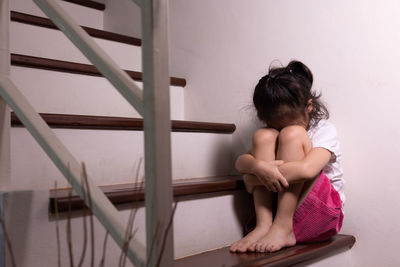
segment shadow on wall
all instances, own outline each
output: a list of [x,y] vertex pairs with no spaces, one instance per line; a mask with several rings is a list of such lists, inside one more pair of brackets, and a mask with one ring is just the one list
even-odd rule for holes
[[[234,164],[237,158],[241,155],[248,152],[252,146],[252,137],[255,131],[260,128],[265,127],[265,125],[258,120],[254,111],[251,109],[251,115],[249,111],[245,110],[239,113],[240,115],[237,124],[237,129],[233,136],[232,141],[233,169],[233,173],[238,173],[234,168]],[[250,114],[252,119],[248,119],[249,114]]]
[[233,202],[233,206],[235,213],[237,221],[239,222],[242,227],[243,236],[247,233],[246,230],[246,224],[249,220],[252,215],[253,215],[254,205],[252,201],[252,195],[251,195],[244,191],[243,194],[234,194]]
[[[3,193],[1,194],[2,208],[1,212],[5,222],[7,232],[9,236],[13,250],[15,259],[17,262],[17,266],[29,266],[24,256],[29,242],[29,226],[34,208],[33,193],[32,191],[19,191],[21,192]],[[4,247],[4,251],[0,251],[1,255],[5,257],[5,261],[2,258],[0,264],[5,262],[5,266],[12,266],[8,252]]]
[[[252,137],[255,131],[260,128],[265,127],[258,119],[253,104],[249,103],[250,104],[244,104],[238,111],[239,115],[237,123],[237,129],[233,136],[232,141],[232,173],[239,174],[234,166],[236,159],[241,155],[248,152],[252,146]],[[233,205],[235,210],[236,215],[238,220],[242,226],[243,232],[243,236],[247,234],[246,227],[247,222],[252,218],[250,218],[254,213],[254,204],[252,200],[252,195],[245,192],[242,194],[246,196],[239,198],[235,196]]]
[[225,138],[220,142],[216,143],[215,150],[214,148],[214,152],[212,155],[213,157],[209,159],[212,164],[210,172],[217,175],[228,175],[231,173],[230,171],[233,165],[232,154],[232,141],[230,140],[227,142]]

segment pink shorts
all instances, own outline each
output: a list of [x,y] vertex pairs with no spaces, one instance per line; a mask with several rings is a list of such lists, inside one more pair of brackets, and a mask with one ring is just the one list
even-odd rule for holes
[[318,179],[309,193],[302,203],[296,210],[293,219],[293,229],[297,242],[312,242],[323,241],[338,233],[342,226],[343,219],[342,202],[338,193],[334,188],[323,171],[322,171]]

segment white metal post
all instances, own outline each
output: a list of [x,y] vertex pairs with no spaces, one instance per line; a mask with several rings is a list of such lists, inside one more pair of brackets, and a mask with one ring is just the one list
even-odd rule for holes
[[[10,158],[10,110],[8,106],[4,100],[0,96],[0,189],[4,190],[10,186],[11,182],[11,175],[10,171],[11,167]],[[9,0],[0,0],[0,76],[10,76],[10,64],[9,41],[9,23],[10,19]]]
[[174,266],[173,233],[172,228],[168,231],[164,248],[156,235],[164,234],[172,211],[172,183],[171,178],[172,174],[171,165],[171,138],[170,133],[171,129],[170,112],[168,50],[168,0],[148,0],[142,2],[142,60],[143,64],[144,100],[145,159],[146,207],[146,222],[148,266],[156,266],[156,261],[163,250],[160,266]]

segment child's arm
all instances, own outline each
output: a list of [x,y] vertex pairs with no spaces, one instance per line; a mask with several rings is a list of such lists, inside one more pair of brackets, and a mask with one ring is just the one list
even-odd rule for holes
[[239,156],[236,162],[235,166],[238,171],[245,174],[252,174],[260,178],[259,180],[268,190],[272,191],[277,192],[281,191],[282,186],[288,188],[289,184],[280,172],[278,168],[284,162],[280,160],[275,161],[267,162],[260,160],[255,159],[253,155],[249,154],[244,154]]
[[320,147],[316,147],[311,150],[306,156],[303,160],[298,161],[294,162],[288,162],[283,164],[279,166],[279,170],[289,183],[289,184],[303,182],[315,178],[321,171],[331,158],[332,152],[324,148]]
[[[329,161],[331,157],[331,152],[324,148],[317,147],[312,149],[303,160],[281,164],[284,162],[279,160],[277,161],[267,162],[255,159],[251,154],[242,154],[237,160],[235,165],[237,170],[242,173],[252,174],[256,176],[262,185],[266,186],[267,189],[271,191],[277,192],[281,191],[281,185],[288,188],[288,184],[303,182],[315,178]],[[252,185],[254,186],[257,184],[252,181]]]

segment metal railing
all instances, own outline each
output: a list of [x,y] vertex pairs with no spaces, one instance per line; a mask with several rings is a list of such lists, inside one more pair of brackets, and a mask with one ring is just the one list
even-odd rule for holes
[[[6,189],[10,185],[11,175],[10,170],[11,168],[10,159],[10,110],[6,103],[0,98],[0,189]],[[9,41],[8,37],[9,35],[9,23],[10,19],[9,6],[9,1],[0,0],[0,76],[9,76],[10,72],[10,64]]]
[[[156,266],[159,255],[162,255],[159,266],[173,266],[173,239],[172,227],[168,232],[164,241],[159,239],[156,235],[165,231],[172,212],[171,161],[169,92],[168,57],[168,0],[131,0],[141,7],[142,13],[142,33],[143,91],[139,89],[132,80],[91,38],[59,5],[55,0],[33,0],[41,9],[114,86],[129,103],[143,116],[144,122],[145,144],[146,233],[147,253],[145,246],[133,238],[130,242],[126,255],[135,266]],[[123,247],[125,239],[125,231],[124,222],[117,210],[92,181],[88,179],[88,190],[81,183],[82,167],[20,92],[9,77],[10,66],[8,41],[9,11],[8,0],[0,0],[1,32],[1,52],[0,56],[1,64],[6,66],[0,69],[0,95],[3,99],[12,109],[80,196],[88,202],[90,198],[84,197],[89,189],[94,214],[109,232],[119,246]],[[9,115],[9,111],[0,100],[0,122]],[[1,128],[0,137],[9,138],[9,125]],[[9,148],[2,146],[0,156],[9,157]]]

